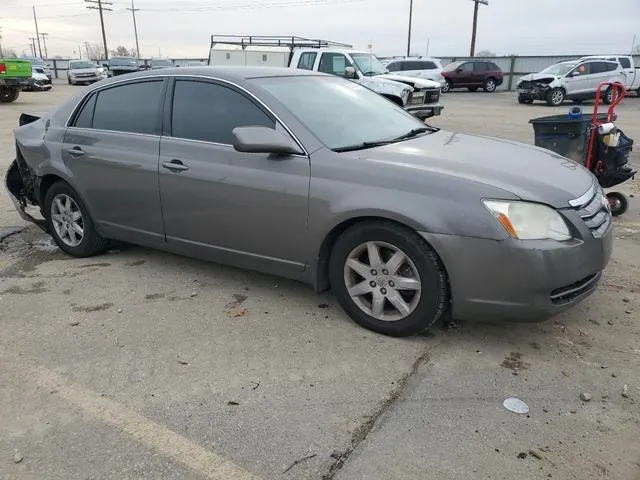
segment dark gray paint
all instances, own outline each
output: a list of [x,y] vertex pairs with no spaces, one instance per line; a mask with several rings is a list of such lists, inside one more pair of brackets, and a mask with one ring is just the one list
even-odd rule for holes
[[[568,203],[586,192],[595,180],[587,170],[545,150],[513,142],[442,131],[392,145],[356,152],[336,153],[327,149],[269,94],[247,79],[262,76],[289,75],[318,75],[300,70],[244,68],[235,69],[189,68],[138,73],[125,80],[112,78],[94,85],[89,91],[121,81],[154,76],[203,76],[230,83],[257,96],[282,122],[278,130],[292,133],[292,140],[300,143],[309,154],[275,158],[266,154],[238,153],[231,146],[164,137],[142,136],[64,128],[81,96],[69,100],[50,116],[15,131],[21,151],[35,175],[56,174],[80,191],[102,235],[294,278],[322,287],[321,246],[328,234],[343,222],[373,216],[397,221],[421,233],[439,253],[450,276],[454,316],[465,318],[513,313],[516,317],[540,317],[566,309],[548,303],[549,291],[603,270],[611,252],[611,232],[596,240]],[[559,209],[572,226],[576,240],[566,243],[547,241],[512,241],[481,203],[482,198],[527,200],[547,204]],[[79,145],[89,153],[84,160],[69,158],[62,150]],[[189,169],[173,172],[160,165],[178,159]]]

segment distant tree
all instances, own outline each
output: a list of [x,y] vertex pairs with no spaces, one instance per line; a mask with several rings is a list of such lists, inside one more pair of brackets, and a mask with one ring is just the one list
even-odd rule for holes
[[632,52],[635,55],[640,55],[640,44],[637,44],[633,47]]
[[111,50],[111,52],[110,52],[112,56],[135,56],[135,50],[133,49],[127,49],[126,47],[122,46],[117,46],[115,50]]
[[477,57],[496,57],[496,54],[488,50],[481,50],[474,55]]
[[88,55],[89,59],[93,60],[97,60],[104,59],[104,52],[102,47],[99,43],[93,42],[95,43],[90,43],[86,44],[83,52],[82,57]]

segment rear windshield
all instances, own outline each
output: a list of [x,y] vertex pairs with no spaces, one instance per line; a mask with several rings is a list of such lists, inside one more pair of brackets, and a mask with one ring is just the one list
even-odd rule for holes
[[112,58],[109,63],[110,65],[119,66],[137,66],[137,63],[135,59],[131,58]]

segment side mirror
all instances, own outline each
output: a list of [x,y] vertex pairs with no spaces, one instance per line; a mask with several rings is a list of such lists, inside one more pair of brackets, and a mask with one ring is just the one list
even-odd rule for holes
[[346,66],[345,69],[344,74],[346,78],[356,78],[356,72],[355,68],[351,66]]
[[458,68],[457,70],[456,68],[456,73],[462,73],[463,71],[463,69],[462,68]]
[[577,70],[573,71],[570,75],[573,77],[581,75],[579,74],[581,73]]
[[251,153],[261,153],[281,155],[298,154],[302,153],[298,145],[290,138],[282,134],[271,128],[259,126],[247,126],[233,128],[232,134],[234,138],[233,148],[238,152]]

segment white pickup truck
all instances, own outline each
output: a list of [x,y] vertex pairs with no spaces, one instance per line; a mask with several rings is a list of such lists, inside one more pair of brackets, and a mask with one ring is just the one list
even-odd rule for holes
[[220,66],[242,65],[251,66],[289,67],[316,71],[344,77],[367,87],[401,106],[406,110],[422,120],[440,114],[444,107],[440,103],[441,85],[435,81],[413,77],[391,74],[373,54],[355,50],[349,45],[321,40],[314,40],[297,37],[251,36],[224,36],[212,35],[209,61],[209,65]]
[[640,97],[640,66],[635,66],[633,56],[627,55],[598,55],[594,56],[583,57],[582,59],[599,59],[618,62],[622,68],[624,77],[624,82],[627,92],[634,92]]

